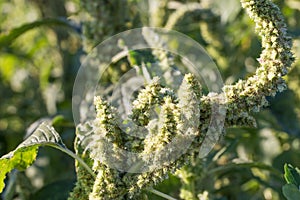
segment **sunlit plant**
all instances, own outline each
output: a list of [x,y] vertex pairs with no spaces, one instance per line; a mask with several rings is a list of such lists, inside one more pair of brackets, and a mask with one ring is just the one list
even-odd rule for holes
[[[133,102],[131,120],[140,126],[148,128],[150,133],[145,139],[136,138],[129,136],[119,127],[120,119],[118,110],[100,96],[94,97],[94,103],[97,115],[95,119],[77,126],[76,135],[74,146],[75,154],[66,148],[59,135],[54,129],[49,122],[44,122],[22,143],[13,151],[1,158],[0,163],[0,192],[4,187],[4,180],[7,173],[14,169],[24,170],[32,164],[36,158],[39,146],[50,146],[58,149],[73,157],[76,161],[77,182],[73,190],[70,194],[69,200],[86,199],[147,199],[147,195],[143,191],[147,190],[169,200],[173,198],[154,189],[155,185],[167,178],[169,173],[174,173],[179,169],[188,164],[193,156],[198,156],[211,116],[212,105],[223,105],[227,111],[219,110],[221,116],[226,114],[225,123],[226,127],[238,125],[249,126],[256,126],[255,119],[250,115],[268,104],[266,97],[271,96],[286,89],[286,85],[283,78],[288,72],[294,58],[291,52],[292,40],[287,34],[287,28],[279,8],[269,0],[241,0],[241,4],[256,25],[256,31],[261,38],[262,44],[262,52],[258,60],[260,66],[256,70],[255,74],[232,85],[225,85],[222,92],[218,94],[203,94],[201,86],[192,73],[185,74],[178,93],[162,85],[160,77],[153,77],[152,81],[141,90]],[[150,159],[149,155],[153,152],[159,152],[158,155],[169,155],[165,148],[175,136],[179,137],[178,145],[185,143],[192,136],[193,141],[185,152],[181,156],[163,164],[158,168],[154,167],[149,170],[138,173],[125,173],[111,167],[111,162],[117,163],[121,165],[124,160],[124,155],[118,149],[139,153],[140,159],[146,162]],[[87,39],[96,33],[99,38],[105,35],[103,26],[96,27],[91,24],[96,23],[92,20],[84,24]],[[161,105],[159,126],[151,126],[151,109],[156,105]],[[83,3],[88,9],[93,10],[93,4],[84,1]],[[138,168],[138,163],[128,158],[127,162],[132,162],[132,166]],[[168,55],[161,56],[160,61],[166,59]],[[153,52],[157,57],[162,54]]]

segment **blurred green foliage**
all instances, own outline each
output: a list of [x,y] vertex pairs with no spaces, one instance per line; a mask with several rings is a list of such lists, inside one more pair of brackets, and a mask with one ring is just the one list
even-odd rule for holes
[[285,172],[284,177],[287,183],[288,184],[284,185],[282,189],[283,191],[284,196],[289,200],[295,200],[300,198],[300,170],[296,167],[295,169],[292,165],[288,164],[285,164],[284,166],[284,170]]
[[[0,120],[0,156],[14,149],[32,129],[36,120],[60,115],[55,126],[68,148],[72,149],[75,128],[73,124],[71,103],[73,83],[81,61],[85,56],[90,44],[100,43],[93,38],[84,38],[83,34],[90,26],[80,27],[82,19],[86,17],[85,8],[81,8],[79,0],[57,0],[53,1],[31,0],[1,0],[0,5]],[[283,176],[285,162],[300,167],[300,61],[296,60],[293,68],[286,78],[289,89],[269,100],[271,105],[255,116],[258,128],[234,127],[228,128],[224,137],[207,157],[200,160],[195,158],[191,164],[178,171],[168,179],[154,188],[176,198],[191,200],[198,199],[285,199],[281,187],[285,184]],[[125,29],[146,26],[166,26],[170,16],[185,6],[189,7],[188,11],[178,18],[172,28],[191,37],[203,45],[218,65],[225,83],[229,84],[246,77],[254,72],[257,65],[256,59],[261,51],[259,38],[255,34],[253,24],[241,8],[238,0],[223,1],[195,0],[162,1],[158,6],[152,6],[160,0],[151,1],[133,0],[124,1],[127,7],[115,6],[103,0],[111,10],[107,14],[116,13],[115,18],[125,14],[122,24],[114,24],[105,17],[104,26],[116,26],[109,29],[104,29],[103,34],[95,38],[100,41]],[[7,185],[16,185],[12,195],[9,186],[2,195],[2,199],[43,199],[51,189],[56,194],[61,192],[62,195],[51,199],[65,199],[76,177],[72,159],[53,149],[44,148],[40,151],[36,163],[24,172],[15,172],[10,174]],[[300,54],[300,0],[276,0],[286,19],[290,33],[294,40],[294,53],[297,58]],[[123,61],[107,74],[107,81],[114,82],[128,67],[140,61],[134,59],[141,52],[132,52],[128,61]],[[150,199],[160,199],[160,197],[147,193]],[[191,6],[196,2],[200,5],[201,9]],[[129,9],[125,13],[123,9]]]

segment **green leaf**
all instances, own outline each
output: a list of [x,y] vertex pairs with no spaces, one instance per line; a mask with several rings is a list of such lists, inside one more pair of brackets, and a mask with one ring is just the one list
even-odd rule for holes
[[91,168],[79,157],[67,148],[62,141],[59,135],[51,125],[51,120],[46,120],[40,124],[30,136],[24,141],[13,151],[5,155],[0,158],[0,194],[5,186],[4,182],[7,173],[14,169],[24,170],[30,166],[35,160],[37,155],[38,148],[41,146],[49,146],[57,149],[67,154],[77,160],[91,175],[95,177],[95,175]]
[[284,196],[289,200],[299,200],[300,198],[300,192],[298,188],[293,184],[289,184],[291,183],[284,185],[282,189]]
[[59,115],[55,116],[52,120],[52,125],[54,126],[64,123],[65,119],[63,115]]
[[32,30],[30,29],[36,28],[42,26],[52,26],[50,25],[63,26],[68,27],[74,29],[74,27],[66,20],[60,19],[56,19],[50,18],[52,19],[45,19],[37,21],[30,23],[25,24],[21,26],[11,30],[8,34],[4,35],[0,35],[0,48],[2,48],[8,46],[18,37],[27,31]]
[[238,169],[246,168],[247,169],[255,168],[268,171],[274,175],[274,176],[282,178],[282,174],[276,169],[266,164],[259,162],[252,162],[236,163],[232,162],[223,166],[216,167],[206,172],[206,175],[209,175],[219,173],[224,173],[228,171],[235,171]]
[[37,155],[37,151],[39,146],[46,145],[55,147],[61,149],[66,149],[66,148],[61,139],[59,135],[49,123],[43,121],[37,128],[34,132],[13,151],[7,154],[0,158],[0,194],[5,186],[4,181],[7,173],[8,173],[13,169],[24,170],[32,164],[35,160]]
[[284,170],[285,172],[284,176],[286,181],[288,184],[292,184],[296,186],[296,188],[299,188],[300,186],[300,170],[298,168],[294,168],[291,164],[287,164],[287,162],[284,166]]

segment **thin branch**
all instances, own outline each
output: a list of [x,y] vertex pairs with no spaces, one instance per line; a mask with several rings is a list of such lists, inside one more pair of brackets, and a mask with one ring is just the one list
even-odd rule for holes
[[178,200],[166,194],[152,188],[153,189],[148,189],[148,191],[161,197],[169,200]]

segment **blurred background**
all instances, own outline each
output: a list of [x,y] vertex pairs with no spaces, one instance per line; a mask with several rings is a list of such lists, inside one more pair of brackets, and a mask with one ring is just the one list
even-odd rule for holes
[[[164,27],[182,32],[200,43],[205,48],[216,63],[226,84],[231,84],[254,73],[258,62],[256,61],[261,51],[260,40],[254,32],[254,24],[243,11],[238,0],[219,1],[215,0],[110,0],[89,1],[85,0],[56,0],[52,1],[40,0],[0,0],[0,157],[13,149],[31,132],[37,121],[56,117],[55,128],[60,134],[68,148],[72,149],[75,135],[75,127],[72,116],[72,90],[76,74],[82,61],[94,45],[113,35],[125,30],[145,26]],[[258,124],[257,128],[241,127],[231,127],[226,129],[226,134],[205,159],[200,160],[196,159],[161,184],[157,185],[156,189],[179,199],[193,200],[198,199],[284,199],[281,188],[285,182],[283,178],[283,164],[289,163],[300,168],[300,63],[297,59],[290,72],[285,78],[288,84],[288,89],[272,98],[268,98],[270,105],[255,115]],[[38,158],[33,166],[22,172],[15,171],[9,175],[5,192],[1,194],[1,199],[66,199],[76,179],[74,160],[60,152],[46,147],[40,149]],[[294,53],[296,57],[300,55],[300,0],[274,0],[285,16],[288,26],[288,30],[294,41]],[[128,60],[125,66],[116,67],[107,73],[107,81],[113,83],[131,66]],[[159,197],[149,194],[149,199],[160,199]]]

